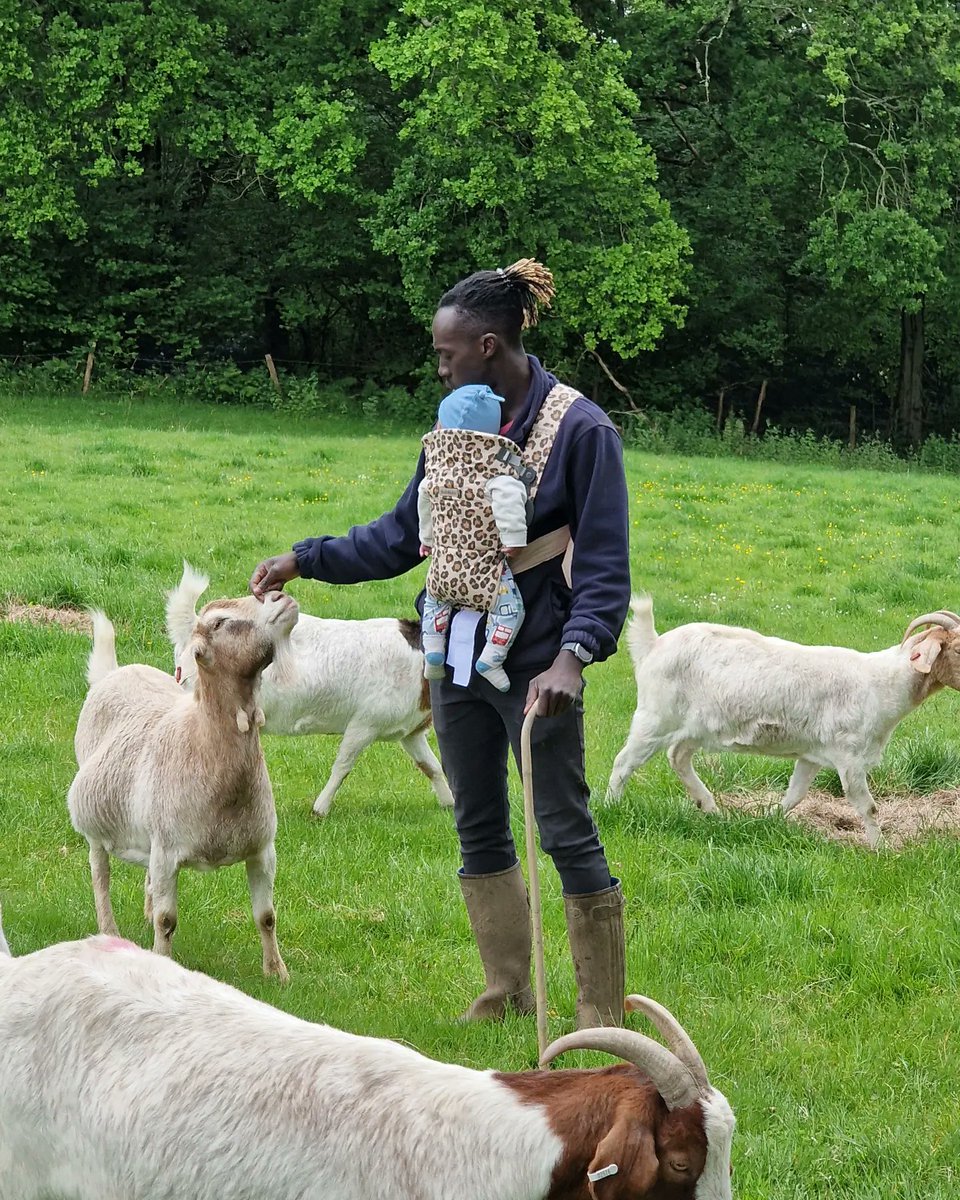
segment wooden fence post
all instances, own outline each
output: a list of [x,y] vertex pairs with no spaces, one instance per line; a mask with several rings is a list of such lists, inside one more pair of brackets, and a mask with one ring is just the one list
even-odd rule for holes
[[266,365],[273,385],[279,395],[281,390],[278,374],[273,360],[271,355],[268,352],[265,356]]
[[96,341],[94,341],[87,357],[82,387],[82,395],[88,392],[91,380],[94,363],[94,351],[96,347]]
[[848,446],[851,451],[856,450],[857,428],[857,409],[855,405],[850,405],[849,410],[849,429]]

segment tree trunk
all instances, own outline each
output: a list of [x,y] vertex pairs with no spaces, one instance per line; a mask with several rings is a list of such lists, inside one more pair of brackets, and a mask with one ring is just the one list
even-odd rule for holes
[[767,378],[763,378],[755,409],[754,416],[750,432],[755,435],[758,434],[762,409],[766,394],[768,382]]
[[897,402],[898,422],[902,438],[911,446],[916,446],[922,441],[923,429],[922,373],[924,356],[924,311],[922,305],[917,312],[901,311],[901,340],[900,369]]
[[724,400],[727,387],[726,384],[719,389],[716,416],[716,431],[718,435],[722,432],[723,418]]

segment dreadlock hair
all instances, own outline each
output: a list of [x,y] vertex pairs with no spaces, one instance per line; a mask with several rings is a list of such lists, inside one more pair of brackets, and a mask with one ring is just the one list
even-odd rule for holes
[[548,309],[555,292],[552,272],[542,264],[532,259],[521,259],[504,268],[478,271],[459,282],[441,297],[438,308],[453,307],[489,329],[499,332],[512,339],[519,340],[522,330],[538,324],[540,306]]

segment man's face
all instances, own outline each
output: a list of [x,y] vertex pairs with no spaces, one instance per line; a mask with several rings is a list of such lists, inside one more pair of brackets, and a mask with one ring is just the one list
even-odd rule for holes
[[438,357],[438,376],[448,391],[467,384],[489,384],[492,358],[497,342],[496,335],[491,333],[476,333],[467,320],[452,307],[438,309],[433,322],[433,345]]

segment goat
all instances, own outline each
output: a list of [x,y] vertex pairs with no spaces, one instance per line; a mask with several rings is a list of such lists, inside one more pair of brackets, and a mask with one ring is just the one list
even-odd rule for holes
[[[423,677],[423,657],[419,647],[420,625],[405,619],[332,620],[302,614],[289,639],[278,646],[273,664],[264,673],[260,700],[265,717],[264,732],[282,735],[339,733],[343,735],[329,778],[313,805],[313,812],[321,818],[329,812],[333,799],[361,752],[376,740],[398,741],[431,784],[441,806],[450,807],[455,803],[442,770],[425,737],[431,723],[429,691]],[[197,601],[208,584],[186,561],[179,586],[167,595],[167,631],[174,648],[176,665],[185,684],[192,682],[188,664],[181,663]],[[217,601],[217,611],[253,615],[261,603],[253,596]]]
[[628,997],[627,1008],[645,1013],[671,1046],[626,1029],[589,1029],[560,1038],[543,1053],[542,1066],[564,1051],[587,1048],[614,1054],[633,1064],[591,1069],[502,1073],[437,1062],[391,1040],[359,1036],[296,1018],[221,983],[115,938],[61,943],[19,958],[0,958],[0,1200],[32,1200],[55,1195],[77,1200],[183,1198],[194,1200],[398,1200],[642,1200],[729,1200],[733,1113],[725,1097],[710,1085],[701,1056],[671,1013],[643,997]]
[[276,864],[274,843],[277,821],[272,791],[260,743],[258,689],[261,672],[298,619],[298,607],[292,598],[276,591],[245,618],[208,605],[193,622],[185,654],[197,671],[193,694],[184,692],[167,673],[146,665],[117,666],[113,624],[100,612],[93,613],[94,642],[88,665],[89,691],[79,717],[75,740],[79,769],[67,795],[72,826],[87,839],[99,932],[118,935],[109,895],[110,854],[147,868],[144,917],[154,925],[154,951],[169,955],[177,920],[177,877],[182,866],[206,870],[245,861],[253,911],[262,944],[264,973],[288,978],[276,941],[273,889]]
[[666,748],[670,764],[695,803],[706,812],[716,812],[715,800],[692,766],[693,755],[700,749],[754,753],[797,759],[781,808],[787,814],[805,797],[814,776],[826,765],[837,768],[846,798],[861,816],[870,848],[875,848],[881,835],[866,772],[877,764],[894,729],[906,714],[943,687],[960,688],[960,616],[942,609],[912,620],[900,644],[874,653],[839,647],[805,645],[762,635],[750,629],[708,623],[689,623],[657,636],[650,597],[634,597],[627,638],[637,683],[638,699],[629,734],[615,761],[607,790],[608,799],[618,798],[631,774],[659,750]]

